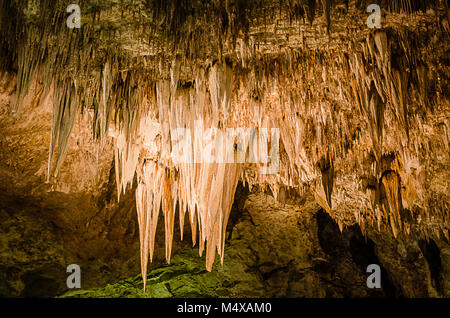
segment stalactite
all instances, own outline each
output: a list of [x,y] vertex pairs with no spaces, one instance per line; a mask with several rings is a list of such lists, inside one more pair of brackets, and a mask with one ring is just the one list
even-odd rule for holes
[[330,18],[331,12],[330,14],[331,8],[331,0],[322,0],[322,6],[324,11],[324,15],[326,20],[327,33],[330,34],[331,20],[331,16]]
[[67,151],[70,135],[77,115],[79,111],[78,93],[75,86],[69,81],[55,84],[54,98],[53,103],[53,113],[52,130],[50,146],[50,150],[48,168],[48,177],[50,177],[52,164],[53,155],[57,145],[58,153],[54,174],[56,177]]
[[386,171],[381,178],[383,186],[385,197],[383,201],[383,208],[386,215],[389,215],[390,223],[394,236],[397,238],[399,231],[402,231],[402,222],[400,214],[402,208],[400,188],[400,179],[397,173],[393,171]]
[[326,200],[326,201],[331,210],[332,208],[332,203],[331,198],[333,189],[334,179],[334,165],[332,159],[330,159],[329,152],[326,157],[322,157],[318,164],[322,174],[322,184],[324,189]]
[[[158,120],[144,116],[136,126],[134,134],[136,138],[132,144],[127,143],[125,126],[121,126],[112,134],[115,138],[116,173],[119,194],[132,182],[136,171],[138,183],[136,193],[137,208],[140,231],[142,272],[145,278],[148,257],[152,260],[154,248],[154,240],[160,207],[165,218],[166,247],[166,260],[170,262],[176,207],[179,206],[180,220],[184,219],[185,208],[189,211],[189,217],[192,228],[194,245],[196,241],[196,229],[198,224],[199,251],[201,255],[206,246],[206,268],[211,271],[216,249],[223,262],[225,231],[241,169],[239,165],[224,163],[195,163],[194,156],[198,159],[199,153],[197,148],[204,149],[207,141],[201,141],[201,145],[194,145],[187,162],[178,162],[171,156],[175,146],[171,133],[180,128],[196,129],[195,125],[200,120],[217,128],[220,121],[219,111],[226,115],[230,106],[231,96],[231,73],[229,68],[218,65],[210,69],[209,81],[199,79],[196,86],[187,90],[177,89],[178,83],[176,62],[172,66],[172,77],[170,81],[159,81],[157,85]],[[210,96],[206,95],[206,83],[208,83]],[[219,146],[225,147],[225,144],[215,143]],[[162,165],[164,161],[169,167]],[[220,151],[226,152],[225,148]]]
[[316,4],[316,0],[308,0],[308,10],[309,8],[308,15],[308,19],[310,23],[311,27],[315,17]]

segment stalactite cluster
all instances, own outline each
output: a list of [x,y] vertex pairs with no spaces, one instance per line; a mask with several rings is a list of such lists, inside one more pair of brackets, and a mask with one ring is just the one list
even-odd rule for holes
[[[341,228],[352,218],[363,226],[389,227],[395,235],[408,235],[414,232],[424,236],[448,234],[449,223],[448,202],[427,189],[434,176],[427,172],[428,163],[448,163],[448,75],[445,71],[445,61],[439,60],[427,47],[432,35],[424,32],[424,40],[411,28],[388,27],[373,31],[363,30],[344,42],[334,35],[333,18],[339,19],[338,6],[343,4],[357,16],[361,16],[362,1],[210,1],[116,1],[109,5],[103,1],[81,1],[80,6],[87,9],[81,29],[68,29],[65,25],[65,8],[63,2],[42,1],[2,1],[0,8],[0,46],[2,71],[17,72],[16,104],[11,111],[20,115],[24,98],[32,81],[37,81],[46,93],[53,93],[53,117],[48,168],[48,178],[56,177],[63,161],[76,116],[81,112],[91,112],[93,135],[101,142],[112,137],[114,147],[117,190],[119,196],[136,181],[136,202],[140,235],[142,276],[147,273],[148,259],[152,260],[159,213],[164,214],[166,239],[166,259],[170,262],[175,214],[179,212],[181,232],[187,213],[194,245],[198,240],[200,256],[205,250],[207,270],[211,270],[216,252],[224,259],[225,231],[238,181],[270,188],[276,199],[285,185],[299,192],[311,191],[319,204],[338,221]],[[261,174],[262,163],[173,162],[174,133],[179,127],[193,132],[201,128],[278,128],[280,133],[279,151],[280,169],[274,174]],[[442,10],[447,7],[439,1],[400,1],[380,2],[387,11],[412,13],[432,7]],[[325,42],[303,41],[298,29],[313,32]],[[327,36],[313,28],[317,13],[323,14]],[[207,144],[192,142],[191,159],[198,158]],[[439,22],[434,16],[425,15],[421,23],[432,25]],[[247,141],[241,145],[246,158],[250,158],[251,144]],[[438,26],[440,39],[448,39],[448,34]],[[300,21],[307,15],[309,26]],[[362,14],[361,26],[366,22]]]

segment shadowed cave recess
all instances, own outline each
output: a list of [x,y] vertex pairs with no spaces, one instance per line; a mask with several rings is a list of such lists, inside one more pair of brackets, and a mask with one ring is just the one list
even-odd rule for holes
[[[78,0],[80,27],[71,27],[76,11],[67,12],[68,0],[0,0],[0,297],[324,297],[339,298],[382,297],[407,298],[450,297],[449,131],[449,17],[447,0],[224,0]],[[218,132],[197,140],[195,133],[209,129],[252,129],[256,139],[233,135],[228,147]],[[81,289],[68,289],[66,267],[77,263],[81,269]],[[381,289],[367,287],[367,266],[377,263],[381,271]],[[381,10],[380,25],[371,28],[366,7],[376,3]],[[183,139],[190,148],[179,153],[180,129],[192,137]],[[214,161],[196,160],[209,151]],[[223,153],[230,154],[231,162],[217,160]]]

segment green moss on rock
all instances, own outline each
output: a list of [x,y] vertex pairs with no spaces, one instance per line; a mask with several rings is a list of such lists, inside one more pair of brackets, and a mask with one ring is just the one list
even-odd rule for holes
[[231,261],[226,267],[221,265],[219,261],[215,262],[212,272],[205,271],[204,258],[198,257],[198,250],[189,248],[182,251],[172,259],[171,263],[162,266],[151,271],[147,276],[147,290],[143,291],[143,283],[141,275],[122,281],[112,285],[108,285],[104,288],[85,290],[74,290],[66,293],[60,297],[67,298],[114,298],[118,297],[123,298],[131,297],[136,298],[169,298],[173,297],[177,298],[226,297],[245,293],[246,286],[250,287],[250,284],[258,280],[252,274],[248,274],[247,278],[248,284],[245,284],[245,280],[229,284],[229,275],[231,275],[234,265],[238,265]]

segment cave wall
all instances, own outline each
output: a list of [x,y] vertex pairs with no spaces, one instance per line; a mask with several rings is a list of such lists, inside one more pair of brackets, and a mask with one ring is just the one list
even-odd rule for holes
[[[344,228],[341,232],[337,223],[315,202],[311,194],[295,204],[279,204],[272,197],[264,192],[255,192],[241,199],[246,203],[232,210],[233,225],[227,229],[227,250],[223,266],[217,259],[211,272],[204,270],[204,258],[198,257],[198,250],[187,247],[176,253],[170,263],[149,271],[147,289],[143,290],[143,283],[140,275],[135,276],[101,288],[76,290],[67,292],[61,297],[153,297],[157,298],[186,297],[296,297],[319,298],[323,297],[348,298],[414,297],[419,298],[448,296],[449,289],[438,289],[432,281],[433,274],[418,241],[403,241],[385,233],[381,235],[375,231],[364,237],[358,225]],[[367,274],[366,270],[369,264],[381,264],[382,289],[369,289],[366,285]],[[449,278],[443,273],[449,265],[448,261],[442,261],[438,285]]]

